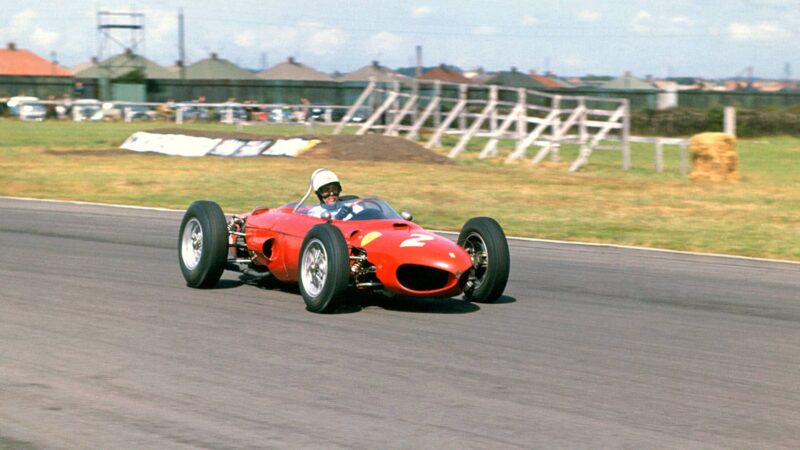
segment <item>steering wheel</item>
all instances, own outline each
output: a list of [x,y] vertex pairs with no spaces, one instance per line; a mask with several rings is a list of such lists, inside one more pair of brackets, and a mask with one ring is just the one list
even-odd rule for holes
[[363,199],[358,199],[349,205],[342,208],[336,215],[334,219],[338,220],[342,220],[350,214],[357,215],[353,212],[353,208],[357,205],[364,204],[372,204],[375,206],[374,210],[381,211],[381,207],[380,203],[373,199],[367,198],[361,198]]

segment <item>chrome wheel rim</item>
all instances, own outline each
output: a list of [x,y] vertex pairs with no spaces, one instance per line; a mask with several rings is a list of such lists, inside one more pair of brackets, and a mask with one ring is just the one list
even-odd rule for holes
[[197,218],[193,218],[186,223],[183,230],[181,242],[181,254],[182,260],[186,268],[193,271],[198,265],[202,256],[203,246],[203,230]]
[[310,297],[317,297],[323,289],[327,277],[328,261],[328,256],[323,244],[319,239],[313,239],[307,246],[303,256],[301,270],[303,288]]
[[484,281],[489,268],[487,246],[480,234],[473,232],[468,235],[464,242],[464,248],[470,256],[472,263],[472,267],[469,279],[465,290],[474,290],[480,287]]

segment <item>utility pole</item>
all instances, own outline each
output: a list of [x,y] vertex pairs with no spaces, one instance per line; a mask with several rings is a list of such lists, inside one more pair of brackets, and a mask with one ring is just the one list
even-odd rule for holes
[[181,7],[179,10],[178,22],[179,30],[179,63],[180,79],[183,80],[186,78],[185,66],[186,68],[185,51],[184,28],[184,20],[183,11]]
[[416,70],[415,72],[416,78],[420,78],[422,74],[422,46],[417,44],[416,49]]

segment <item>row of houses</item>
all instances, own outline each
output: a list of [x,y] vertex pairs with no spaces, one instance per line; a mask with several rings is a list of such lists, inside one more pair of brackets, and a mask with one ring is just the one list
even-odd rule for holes
[[[0,50],[0,75],[35,76],[61,76],[87,79],[106,77],[112,79],[122,78],[135,68],[141,71],[144,79],[233,80],[282,80],[342,82],[375,80],[379,82],[401,81],[410,77],[389,69],[375,61],[351,73],[339,75],[330,75],[314,69],[290,57],[285,61],[258,72],[247,70],[213,53],[208,57],[185,67],[179,65],[164,67],[142,56],[128,52],[114,56],[100,62],[95,59],[71,68],[65,68],[28,50],[20,49],[10,42],[6,49]],[[523,73],[514,68],[489,74],[479,70],[464,73],[445,65],[426,70],[419,78],[426,80],[439,80],[452,83],[491,84],[532,89],[568,89],[584,85],[579,79],[566,80],[551,74]],[[610,79],[596,86],[600,89],[659,90],[658,86],[627,74],[618,79]]]
[[619,77],[587,76],[576,78],[558,77],[550,73],[523,72],[515,69],[493,72],[479,70],[465,71],[446,65],[428,68],[417,78],[415,66],[392,70],[375,61],[349,74],[325,74],[292,58],[260,71],[247,70],[215,54],[185,67],[179,65],[165,67],[129,51],[101,61],[93,60],[72,68],[65,68],[34,53],[9,44],[6,49],[0,49],[0,97],[25,95],[43,98],[77,97],[119,101],[150,102],[182,101],[201,98],[214,102],[223,102],[229,99],[247,100],[259,103],[280,103],[297,104],[304,99],[320,104],[349,105],[359,97],[367,81],[390,82],[418,79],[475,85],[492,85],[582,96],[626,98],[634,109],[662,109],[680,106],[699,108],[734,105],[746,108],[776,107],[800,105],[800,93],[796,85],[782,82],[742,81],[712,82],[688,78],[666,80],[640,79],[627,72]]

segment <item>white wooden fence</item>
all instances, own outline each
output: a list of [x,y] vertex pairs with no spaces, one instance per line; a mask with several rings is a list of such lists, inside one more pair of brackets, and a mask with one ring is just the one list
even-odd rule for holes
[[[445,134],[459,137],[447,156],[455,159],[465,150],[472,139],[478,137],[486,139],[478,158],[499,157],[498,144],[500,140],[513,140],[517,143],[504,160],[511,161],[529,158],[532,163],[539,163],[549,156],[553,160],[560,160],[560,148],[562,144],[571,143],[580,145],[579,155],[569,168],[574,172],[586,165],[594,150],[620,150],[623,170],[630,168],[629,104],[626,99],[551,94],[522,88],[444,83],[439,81],[414,80],[409,83],[370,83],[335,128],[334,134],[341,133],[345,126],[357,126],[356,134],[379,133],[389,136],[400,136],[414,140],[420,139],[422,129],[427,132],[426,148],[439,147]],[[352,124],[351,120],[355,113],[366,108],[372,112],[362,123]],[[539,147],[536,152],[529,154],[531,146]]]

